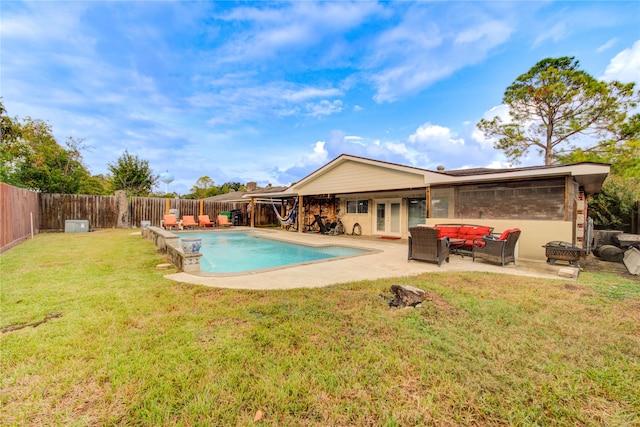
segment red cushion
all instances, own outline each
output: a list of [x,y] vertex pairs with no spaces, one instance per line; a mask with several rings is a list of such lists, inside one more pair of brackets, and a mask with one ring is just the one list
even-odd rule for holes
[[439,229],[438,238],[446,237],[444,236],[451,238],[458,238],[458,228],[460,227],[448,226],[439,226],[434,228]]
[[511,228],[503,231],[501,235],[498,238],[498,240],[506,240],[509,234],[514,231],[519,231],[519,229],[517,228]]
[[462,226],[459,230],[459,234],[460,238],[471,239],[472,241],[474,237],[479,237],[490,234],[491,230],[491,227],[483,226]]

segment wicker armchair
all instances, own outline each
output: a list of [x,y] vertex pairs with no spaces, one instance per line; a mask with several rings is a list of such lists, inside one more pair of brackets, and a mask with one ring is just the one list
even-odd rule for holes
[[521,233],[521,229],[516,228],[506,230],[497,238],[486,236],[480,239],[475,239],[472,253],[474,263],[476,258],[480,258],[499,263],[503,266],[511,262],[516,263],[515,254],[515,247]]
[[415,260],[431,262],[435,262],[440,266],[443,260],[449,263],[449,239],[446,237],[438,238],[438,230],[434,228],[423,226],[413,226],[409,228],[410,234],[408,244],[408,260]]

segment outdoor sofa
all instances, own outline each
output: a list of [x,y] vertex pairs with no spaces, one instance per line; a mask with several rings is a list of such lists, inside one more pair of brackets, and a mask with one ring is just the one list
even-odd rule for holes
[[432,227],[438,230],[438,238],[447,237],[450,239],[455,239],[450,244],[451,248],[459,252],[464,251],[470,255],[474,247],[474,241],[485,236],[491,235],[493,228],[488,226],[465,224],[438,224]]

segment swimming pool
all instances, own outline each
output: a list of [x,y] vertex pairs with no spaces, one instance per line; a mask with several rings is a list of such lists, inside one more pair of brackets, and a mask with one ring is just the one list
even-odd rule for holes
[[368,253],[368,250],[342,246],[332,245],[317,247],[285,242],[268,238],[267,233],[249,232],[222,231],[202,233],[192,232],[179,233],[180,238],[185,237],[198,237],[202,238],[200,265],[202,271],[214,273],[239,273],[319,261],[334,258],[360,255]]

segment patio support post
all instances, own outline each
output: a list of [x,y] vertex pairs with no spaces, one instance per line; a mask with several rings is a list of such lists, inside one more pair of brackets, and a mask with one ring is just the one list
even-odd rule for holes
[[569,186],[571,181],[569,176],[565,177],[565,185],[564,200],[565,204],[564,209],[564,221],[568,221],[569,219],[569,210],[570,202],[569,197],[570,199]]
[[200,198],[199,209],[199,215],[203,215],[203,202],[205,202],[201,199]]
[[429,185],[427,185],[426,190],[426,216],[425,220],[431,217],[431,190]]
[[303,197],[304,196],[300,195],[298,201],[298,210],[297,214],[298,228],[298,232],[301,233],[303,232],[304,223],[303,212],[304,211],[303,204]]
[[255,200],[252,196],[250,204],[250,227],[253,228],[255,227]]
[[166,205],[165,211],[165,215],[168,215],[169,214],[170,206],[170,199],[167,198],[166,200],[165,207]]

